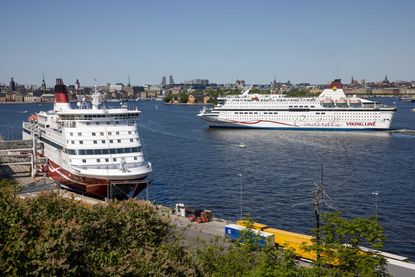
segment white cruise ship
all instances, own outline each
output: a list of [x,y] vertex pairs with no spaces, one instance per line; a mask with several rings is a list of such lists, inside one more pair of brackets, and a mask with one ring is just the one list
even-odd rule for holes
[[356,97],[347,97],[344,92],[340,79],[336,79],[317,97],[298,98],[272,94],[268,95],[249,94],[250,88],[239,95],[218,98],[218,104],[212,108],[203,108],[198,116],[207,121],[210,127],[256,128],[280,129],[313,130],[389,130],[396,107],[379,104],[373,101]]
[[23,139],[29,139],[36,138],[37,154],[47,160],[42,170],[58,182],[79,192],[97,198],[115,198],[122,199],[136,197],[147,185],[147,181],[143,179],[152,171],[151,164],[144,159],[137,124],[140,111],[136,110],[130,110],[124,107],[111,109],[106,109],[102,102],[101,95],[96,89],[92,96],[91,108],[87,102],[78,103],[78,108],[72,109],[69,102],[66,87],[61,79],[57,79],[55,90],[55,98],[54,109],[46,112],[42,111],[29,117],[29,122],[23,122]]

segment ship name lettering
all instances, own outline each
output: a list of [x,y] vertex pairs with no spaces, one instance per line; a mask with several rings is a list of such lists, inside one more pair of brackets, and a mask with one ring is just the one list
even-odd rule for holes
[[294,125],[298,127],[339,127],[342,125],[341,124],[336,118],[328,120],[323,120],[323,118],[320,118],[316,120],[312,121],[306,121],[306,116],[300,116],[294,121]]
[[346,125],[349,126],[376,126],[376,122],[374,121],[372,122],[346,122]]

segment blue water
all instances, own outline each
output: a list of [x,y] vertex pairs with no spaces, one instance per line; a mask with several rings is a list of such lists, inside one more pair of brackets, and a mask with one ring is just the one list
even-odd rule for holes
[[[153,172],[149,177],[153,181],[149,191],[149,197],[158,203],[171,206],[178,202],[213,210],[215,216],[231,220],[237,219],[240,214],[240,193],[242,184],[243,214],[248,213],[257,221],[278,228],[309,234],[314,222],[312,202],[314,183],[320,182],[321,164],[324,168],[323,180],[326,192],[333,200],[327,199],[328,204],[344,212],[346,216],[371,216],[375,214],[375,197],[372,192],[378,191],[378,216],[387,236],[385,250],[415,259],[415,164],[414,160],[415,146],[415,134],[401,130],[415,130],[415,113],[411,112],[415,103],[403,103],[391,98],[378,98],[379,102],[391,104],[395,100],[398,107],[392,127],[400,132],[345,132],[230,129],[209,129],[205,122],[196,117],[201,106],[181,106],[165,105],[158,101],[130,102],[130,106],[138,105],[141,111],[140,128],[144,152],[153,165]],[[51,104],[37,105],[23,105],[0,105],[0,133],[7,138],[21,138],[21,123],[32,112],[51,108]],[[246,144],[246,148],[239,147],[240,143]]]

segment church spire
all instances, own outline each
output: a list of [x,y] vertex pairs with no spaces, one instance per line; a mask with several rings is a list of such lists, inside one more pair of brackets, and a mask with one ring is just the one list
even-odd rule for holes
[[41,85],[42,94],[44,94],[46,90],[46,86],[44,73],[42,70],[42,77],[43,77]]

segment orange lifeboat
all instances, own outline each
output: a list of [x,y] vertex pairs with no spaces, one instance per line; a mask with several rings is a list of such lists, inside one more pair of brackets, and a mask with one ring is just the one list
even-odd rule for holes
[[29,116],[28,119],[30,122],[37,122],[38,120],[38,115],[37,114],[33,114]]
[[329,98],[325,98],[320,101],[320,102],[323,107],[332,107],[334,102],[333,99]]
[[339,98],[341,99],[337,99],[335,100],[336,106],[340,106],[342,107],[347,106],[347,100],[343,98]]

